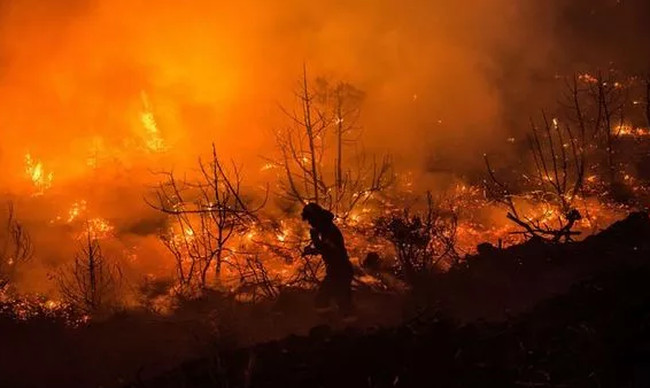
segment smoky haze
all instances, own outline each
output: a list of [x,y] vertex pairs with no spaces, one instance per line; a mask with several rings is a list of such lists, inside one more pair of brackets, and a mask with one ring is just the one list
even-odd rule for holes
[[638,15],[635,23],[618,23],[615,10],[622,21],[648,8],[635,1],[566,2],[515,2],[503,0],[425,1],[249,1],[245,2],[197,1],[180,4],[174,1],[56,1],[20,0],[0,3],[0,129],[3,133],[2,162],[11,171],[21,171],[26,150],[48,162],[57,171],[58,180],[87,173],[81,166],[91,150],[103,146],[124,154],[146,134],[138,117],[146,97],[174,161],[192,158],[214,139],[223,153],[232,153],[256,167],[256,156],[267,153],[271,143],[268,129],[284,125],[276,105],[291,105],[293,89],[305,62],[313,76],[326,76],[351,82],[367,93],[363,119],[367,142],[374,147],[386,149],[417,168],[430,153],[450,153],[461,161],[472,160],[492,144],[503,140],[502,133],[521,123],[516,111],[527,117],[537,97],[543,105],[548,99],[538,81],[580,62],[624,62],[621,51],[630,52],[643,22]]
[[[173,1],[79,1],[47,2],[27,0],[3,3],[1,36],[0,123],[3,133],[2,162],[21,175],[25,152],[30,152],[50,165],[60,180],[86,173],[83,163],[97,142],[119,153],[129,153],[128,146],[146,136],[139,119],[145,93],[163,137],[175,161],[194,158],[214,139],[223,153],[232,154],[255,167],[259,162],[256,157],[269,151],[272,128],[284,125],[277,104],[292,105],[292,92],[306,62],[310,74],[349,81],[367,93],[363,122],[369,145],[384,148],[418,166],[426,147],[451,145],[462,139],[469,143],[456,155],[469,158],[500,132],[500,96],[495,89],[499,87],[487,74],[499,64],[497,54],[535,45],[540,48],[521,58],[538,66],[546,62],[549,40],[543,31],[548,20],[543,11],[512,1],[470,1],[452,2],[412,1],[238,2],[193,1],[183,4]],[[541,36],[520,33],[538,24]]]
[[[25,172],[26,154],[42,164],[42,175],[53,174],[51,195],[18,210],[27,215],[44,247],[39,252],[44,268],[33,273],[48,273],[59,260],[70,257],[70,248],[52,249],[57,243],[56,233],[46,227],[52,219],[65,218],[71,203],[87,198],[89,210],[110,220],[125,234],[124,249],[140,244],[151,255],[161,250],[152,236],[144,237],[157,226],[141,197],[154,178],[151,170],[186,169],[215,142],[220,153],[241,163],[249,176],[254,176],[274,148],[272,131],[288,123],[278,106],[292,107],[294,91],[305,63],[311,75],[350,82],[366,93],[361,120],[367,150],[393,154],[398,168],[425,171],[482,169],[481,153],[504,144],[506,137],[523,126],[532,110],[554,99],[545,82],[583,59],[565,56],[566,47],[582,47],[579,42],[593,37],[573,37],[571,23],[582,16],[562,1],[540,2],[502,0],[418,1],[359,0],[351,1],[159,1],[107,0],[83,1],[1,0],[0,5],[0,132],[1,194],[23,199],[32,189]],[[155,139],[142,116],[147,112],[155,119]],[[151,142],[165,151],[151,153]]]

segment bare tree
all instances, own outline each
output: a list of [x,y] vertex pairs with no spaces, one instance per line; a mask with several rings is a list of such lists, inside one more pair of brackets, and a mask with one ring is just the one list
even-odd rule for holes
[[382,191],[392,183],[391,161],[387,156],[378,161],[375,157],[370,163],[360,146],[360,131],[357,125],[363,93],[348,83],[337,83],[333,86],[323,79],[318,79],[314,88],[310,85],[305,67],[301,84],[296,96],[300,104],[300,112],[282,110],[290,119],[291,125],[276,133],[276,140],[280,153],[280,159],[272,162],[283,171],[284,178],[281,182],[281,191],[286,199],[300,203],[315,202],[334,211],[340,217],[346,217],[355,206],[366,201],[375,193]]
[[4,231],[0,237],[0,291],[7,287],[14,277],[18,266],[26,262],[32,258],[33,254],[33,247],[30,235],[16,217],[13,203],[9,202],[7,206],[8,210],[8,214],[6,223],[4,227]]
[[[345,168],[346,154],[346,146],[355,147],[358,143],[360,135],[358,124],[360,113],[360,105],[363,98],[363,93],[352,85],[342,82],[337,83],[333,88],[327,82],[321,81],[321,94],[326,103],[332,106],[334,133],[336,151],[334,177],[334,187],[333,210],[337,213],[349,211],[366,193],[358,192],[361,187],[362,173],[366,161],[358,160],[355,166]],[[390,163],[386,158],[381,164],[380,172],[373,171],[374,175],[369,181],[369,192],[379,191],[383,189],[380,185],[389,183],[383,180],[383,175],[387,173],[381,170],[381,168],[388,168]],[[347,191],[352,191],[355,197],[348,201],[348,209],[344,209]],[[356,159],[364,156],[354,151],[351,156]],[[377,164],[374,160],[373,169],[377,169]]]
[[213,143],[210,161],[205,162],[199,158],[199,177],[195,180],[183,179],[179,181],[172,171],[163,173],[165,180],[158,185],[155,191],[155,199],[148,202],[151,207],[167,215],[172,223],[170,229],[161,235],[162,241],[175,258],[178,284],[182,293],[192,292],[205,288],[208,283],[208,273],[212,267],[218,278],[225,259],[231,251],[229,244],[235,234],[244,230],[253,224],[257,219],[256,214],[264,204],[266,199],[256,208],[249,207],[241,189],[242,179],[239,169],[234,163],[229,171],[224,167],[217,154],[216,149]]
[[486,182],[487,190],[492,199],[502,203],[508,209],[507,218],[523,229],[522,233],[529,237],[537,237],[554,242],[569,241],[580,232],[572,230],[581,215],[574,203],[582,189],[585,169],[583,148],[569,126],[562,126],[555,118],[551,123],[543,113],[543,128],[539,129],[535,124],[531,122],[531,132],[528,137],[529,147],[534,168],[532,173],[526,175],[532,185],[526,196],[538,206],[544,206],[545,211],[542,216],[528,216],[519,210],[516,202],[517,196],[507,184],[498,179],[486,155],[485,162],[490,180]]
[[599,81],[596,87],[592,86],[591,95],[598,101],[603,124],[603,128],[599,133],[601,138],[600,143],[604,146],[607,157],[607,163],[610,181],[612,183],[617,182],[617,173],[618,169],[615,162],[616,150],[615,140],[620,134],[620,129],[624,125],[625,111],[625,107],[627,100],[627,91],[611,74],[607,79],[603,78],[602,74],[599,74]]
[[60,292],[65,300],[89,313],[99,312],[109,307],[111,302],[114,302],[122,277],[121,270],[118,265],[109,261],[103,253],[99,242],[88,229],[85,240],[75,255],[72,265],[60,272],[57,278]]
[[572,82],[567,82],[564,106],[570,110],[569,118],[579,129],[578,139],[583,147],[595,157],[598,164],[601,160],[606,167],[606,175],[611,185],[618,181],[617,152],[617,140],[620,136],[626,117],[626,110],[629,100],[629,82],[619,81],[617,76],[612,70],[605,73],[600,71],[594,76],[588,74],[574,75]]
[[331,120],[316,102],[315,92],[311,90],[305,67],[299,91],[295,94],[300,103],[300,113],[287,111],[283,109],[285,113],[292,121],[292,125],[288,126],[285,131],[279,131],[276,136],[277,144],[282,156],[282,162],[278,163],[284,170],[286,181],[282,182],[284,194],[291,199],[304,203],[312,201],[319,202],[322,198],[323,194],[327,195],[327,188],[323,182],[319,168],[322,162],[324,151],[324,142],[325,132],[329,125]]
[[456,250],[457,216],[453,210],[443,210],[439,203],[435,203],[429,191],[426,197],[426,203],[424,211],[416,212],[406,209],[390,216],[377,219],[375,228],[378,235],[388,240],[395,248],[400,274],[411,284],[416,284],[422,276],[431,273],[444,259],[453,263],[458,260],[459,256]]

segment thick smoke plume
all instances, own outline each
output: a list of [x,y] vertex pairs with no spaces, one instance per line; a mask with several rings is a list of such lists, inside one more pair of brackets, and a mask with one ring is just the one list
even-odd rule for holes
[[[113,153],[130,152],[125,149],[147,135],[139,117],[147,99],[162,135],[175,160],[195,158],[214,139],[222,152],[244,156],[247,164],[256,165],[255,156],[269,152],[269,130],[283,124],[277,105],[293,104],[291,94],[305,62],[311,75],[347,80],[366,92],[368,97],[364,111],[364,124],[370,143],[400,154],[419,146],[438,139],[461,138],[476,145],[498,133],[500,101],[493,82],[486,74],[498,64],[497,52],[544,41],[544,35],[533,43],[519,33],[532,22],[543,23],[544,16],[529,21],[521,18],[533,14],[509,1],[432,2],[428,1],[333,1],[315,2],[286,1],[216,2],[82,1],[45,2],[26,0],[2,4],[0,103],[3,137],[2,162],[13,171],[22,172],[25,152],[31,152],[56,170],[58,180],[86,173],[82,167],[94,148],[111,148]],[[544,61],[544,46],[531,60]]]

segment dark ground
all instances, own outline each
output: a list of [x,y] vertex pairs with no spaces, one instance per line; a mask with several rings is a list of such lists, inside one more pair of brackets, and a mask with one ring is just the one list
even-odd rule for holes
[[542,303],[530,313],[503,323],[480,322],[459,326],[442,318],[430,317],[391,329],[331,331],[326,327],[315,327],[309,337],[293,337],[233,352],[219,352],[216,348],[212,357],[185,364],[181,368],[152,380],[131,385],[135,387],[204,387],[227,386],[295,387],[408,387],[412,386],[469,387],[650,387],[650,289],[647,285],[650,278],[650,269],[646,267],[633,268],[629,267],[577,285],[567,294]]
[[216,298],[199,301],[164,319],[130,312],[80,329],[68,329],[47,320],[18,323],[0,319],[0,387],[182,387],[249,386],[382,387],[387,386],[488,387],[650,387],[650,222],[647,215],[639,213],[582,242],[554,247],[535,241],[504,250],[482,245],[480,253],[451,271],[434,277],[417,296],[402,297],[355,292],[360,319],[350,328],[336,316],[317,316],[311,308],[311,294],[293,294],[284,307],[232,305]]
[[[451,307],[456,296],[466,305],[471,297],[476,301],[506,298],[499,303],[507,307],[509,299],[519,306],[527,294],[526,283],[532,288],[553,278],[558,271],[580,279],[563,294],[540,302],[530,311],[496,324],[483,320],[462,324],[446,318],[446,312],[424,311],[419,318],[393,328],[332,330],[327,326],[314,327],[306,337],[291,336],[282,340],[233,351],[215,349],[209,357],[186,363],[182,367],[151,380],[134,383],[131,387],[200,387],[233,386],[287,387],[298,386],[329,387],[402,387],[413,386],[466,387],[649,387],[650,382],[650,223],[646,214],[635,214],[598,235],[582,242],[563,246],[549,246],[535,241],[503,251],[486,247],[463,268],[459,268],[433,282],[435,291],[448,290],[441,306]],[[543,292],[535,290],[531,295],[539,295]],[[565,275],[559,282],[569,282]],[[447,288],[464,284],[464,288]],[[453,294],[453,289],[463,292]]]

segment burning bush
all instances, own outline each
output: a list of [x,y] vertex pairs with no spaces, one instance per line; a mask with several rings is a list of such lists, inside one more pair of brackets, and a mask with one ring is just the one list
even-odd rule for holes
[[401,212],[377,219],[376,224],[376,233],[390,242],[395,250],[399,273],[411,284],[415,285],[421,277],[435,271],[443,261],[454,262],[459,258],[456,248],[457,215],[452,211],[444,211],[439,205],[434,202],[431,194],[427,192],[426,209],[422,212],[413,212],[407,208]]
[[533,122],[528,140],[534,167],[532,172],[525,175],[530,186],[529,190],[520,196],[529,199],[542,210],[541,214],[528,214],[521,212],[517,203],[517,196],[508,185],[497,178],[486,155],[485,161],[490,180],[485,183],[492,199],[504,205],[508,209],[507,218],[522,229],[521,233],[528,237],[538,237],[552,242],[571,241],[579,232],[573,231],[576,222],[582,218],[575,203],[583,188],[585,165],[583,148],[568,126],[562,127],[556,118],[550,123],[544,114],[542,131]]
[[286,218],[279,221],[272,219],[263,219],[255,225],[254,229],[249,232],[229,264],[229,270],[236,285],[231,289],[240,300],[253,301],[264,299],[273,299],[279,296],[283,289],[289,288],[312,289],[317,285],[324,274],[324,266],[320,258],[308,257],[303,257],[302,250],[309,240],[307,232],[308,228],[303,221],[290,215],[285,215]]
[[31,322],[41,320],[39,321],[58,324],[67,327],[78,327],[88,322],[89,316],[81,312],[74,306],[70,304],[53,300],[41,295],[34,296],[6,297],[0,291],[0,320],[5,319],[11,321],[27,321]]
[[586,73],[575,75],[572,80],[566,83],[566,91],[562,105],[567,120],[573,127],[578,129],[576,136],[579,140],[585,156],[589,161],[589,170],[593,177],[605,184],[599,195],[607,194],[608,199],[621,203],[629,203],[634,194],[634,188],[628,178],[634,169],[634,150],[630,148],[631,144],[648,138],[648,129],[643,127],[650,124],[650,96],[647,79],[633,76],[625,76],[612,69],[605,71],[597,71],[594,75]]

